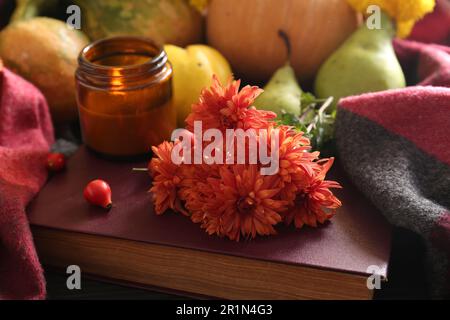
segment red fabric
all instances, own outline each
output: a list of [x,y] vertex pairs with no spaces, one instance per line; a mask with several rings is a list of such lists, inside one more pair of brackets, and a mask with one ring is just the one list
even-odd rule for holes
[[422,20],[416,24],[411,35],[410,35],[409,39],[412,40],[425,43],[437,43],[446,45],[450,44],[450,0],[436,0],[436,7],[433,13],[429,14]]
[[395,40],[394,44],[397,55],[405,69],[412,66],[418,65],[417,70],[417,75],[420,82],[417,84],[427,86],[429,85],[450,87],[450,47],[432,44],[425,44],[417,42],[404,40]]
[[53,142],[53,129],[46,101],[40,92],[31,84],[4,68],[0,73],[0,299],[45,299],[45,281],[42,269],[37,256],[25,211],[26,206],[39,190],[46,180],[45,158],[50,146]]
[[415,87],[367,94],[347,98],[341,101],[340,108],[345,109],[371,120],[382,126],[391,132],[401,136],[416,144],[417,147],[444,163],[450,164],[450,147],[449,143],[444,143],[449,141],[450,115],[450,89],[438,87]]

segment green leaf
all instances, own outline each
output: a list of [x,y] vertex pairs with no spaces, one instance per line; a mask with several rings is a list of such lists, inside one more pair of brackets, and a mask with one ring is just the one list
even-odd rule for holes
[[281,125],[286,125],[294,127],[296,130],[301,131],[310,139],[313,149],[320,149],[333,139],[335,116],[336,113],[332,111],[330,107],[332,104],[333,98],[323,99],[318,99],[310,93],[304,92],[301,97],[301,115],[297,116],[289,113],[285,113],[278,118],[278,123]]

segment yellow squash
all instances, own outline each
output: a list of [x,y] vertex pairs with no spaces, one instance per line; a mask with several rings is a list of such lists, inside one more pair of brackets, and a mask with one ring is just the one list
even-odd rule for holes
[[164,48],[173,67],[174,72],[173,77],[173,88],[174,102],[177,112],[177,123],[180,128],[185,126],[184,121],[190,112],[192,104],[197,102],[201,91],[204,87],[210,86],[213,74],[216,74],[221,82],[226,82],[232,77],[232,72],[229,64],[225,58],[216,50],[206,45],[191,45],[185,48],[178,47],[173,45],[166,45]]

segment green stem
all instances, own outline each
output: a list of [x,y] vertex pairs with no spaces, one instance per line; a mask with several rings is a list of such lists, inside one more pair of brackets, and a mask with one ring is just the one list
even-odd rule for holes
[[286,32],[285,31],[280,29],[278,32],[278,35],[281,37],[285,44],[287,51],[287,64],[291,63],[290,62],[291,54],[291,44],[288,36]]
[[313,120],[309,125],[306,132],[309,134],[315,127],[319,121],[322,116],[322,115],[326,110],[328,108],[331,106],[334,99],[333,97],[329,97],[328,99],[324,99],[325,101],[318,111]]

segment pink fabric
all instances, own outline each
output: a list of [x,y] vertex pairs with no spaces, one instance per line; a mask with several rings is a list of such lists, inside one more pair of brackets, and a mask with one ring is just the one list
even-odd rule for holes
[[436,43],[446,45],[450,44],[450,0],[436,0],[436,6],[434,12],[424,17],[424,19],[417,23],[414,28],[412,33],[408,39],[412,40],[425,43]]
[[407,69],[413,66],[417,65],[417,75],[420,81],[417,85],[429,86],[427,85],[450,87],[450,47],[432,44],[425,44],[417,42],[397,39],[394,42],[396,53],[402,64],[403,68]]
[[36,253],[25,210],[26,205],[35,195],[46,181],[47,173],[45,167],[45,160],[50,146],[53,142],[53,129],[46,101],[40,92],[33,85],[4,68],[0,73],[0,299],[45,299],[45,281],[42,269]]
[[450,144],[444,142],[448,140],[450,124],[450,89],[441,87],[432,87],[415,86],[403,89],[391,90],[382,92],[370,93],[359,96],[349,97],[343,100],[340,104],[341,108],[348,110],[363,117],[371,120],[393,133],[402,136],[415,144],[418,148],[450,166]]

